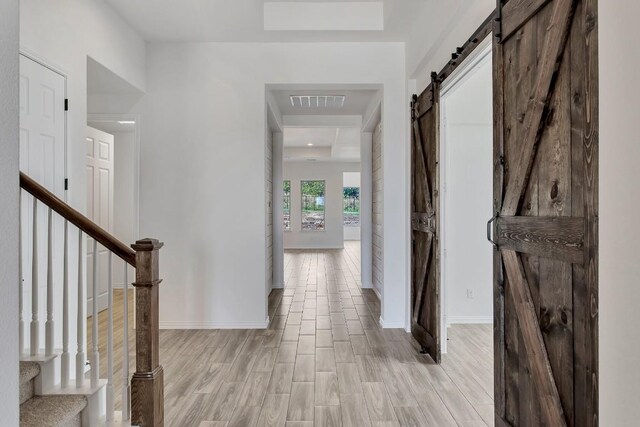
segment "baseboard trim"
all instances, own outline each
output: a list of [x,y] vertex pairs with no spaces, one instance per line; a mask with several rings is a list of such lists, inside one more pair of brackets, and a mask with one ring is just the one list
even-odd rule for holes
[[395,329],[405,329],[405,325],[406,326],[404,322],[385,322],[383,318],[381,316],[379,319],[379,323],[382,328]]
[[266,329],[269,324],[269,318],[267,317],[264,322],[228,322],[206,321],[159,321],[159,329],[236,329]]
[[447,316],[447,325],[462,324],[493,324],[493,316]]

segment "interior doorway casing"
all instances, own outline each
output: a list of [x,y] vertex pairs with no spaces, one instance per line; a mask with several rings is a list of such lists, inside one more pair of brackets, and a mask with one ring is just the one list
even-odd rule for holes
[[141,119],[139,114],[127,113],[121,114],[87,114],[87,122],[106,122],[129,121],[135,121],[134,136],[134,166],[133,175],[134,181],[133,185],[134,209],[132,213],[133,226],[134,230],[135,238],[140,237],[139,220],[139,198],[140,176],[140,139]]
[[440,313],[441,319],[440,325],[441,337],[441,351],[444,355],[447,351],[447,328],[449,324],[448,301],[448,295],[449,285],[447,273],[447,247],[448,239],[447,230],[449,214],[448,209],[448,203],[451,194],[448,190],[448,177],[449,155],[447,136],[447,101],[449,96],[476,73],[479,68],[491,62],[492,46],[490,34],[478,46],[464,61],[460,66],[443,81],[440,92],[440,156],[439,160],[440,168],[440,181],[443,195],[440,206],[440,257],[442,265],[440,276],[441,283],[440,302],[441,309]]

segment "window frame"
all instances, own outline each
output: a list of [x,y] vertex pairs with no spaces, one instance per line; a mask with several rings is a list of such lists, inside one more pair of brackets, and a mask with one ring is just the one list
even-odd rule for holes
[[[326,180],[322,179],[306,179],[300,181],[300,220],[301,232],[326,232],[327,227],[326,226]],[[322,182],[323,193],[322,198],[323,198],[322,211],[322,228],[312,229],[304,229],[304,220],[305,216],[304,214],[305,208],[304,210],[305,195],[303,189],[304,184],[309,182]]]
[[[283,179],[283,201],[282,199],[283,206],[283,215],[281,219],[282,223],[282,227],[284,232],[292,232],[291,223],[292,223],[291,218],[291,179]],[[285,222],[285,216],[286,212],[285,205],[285,199],[288,199],[288,203],[289,209],[288,211],[289,215],[289,225],[287,229]],[[289,182],[289,191],[287,195],[285,188],[285,183]]]

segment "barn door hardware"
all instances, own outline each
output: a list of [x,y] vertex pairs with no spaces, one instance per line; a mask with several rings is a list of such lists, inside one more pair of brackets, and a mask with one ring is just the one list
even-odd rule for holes
[[502,2],[501,0],[497,0],[496,15],[495,19],[494,20],[495,23],[494,28],[494,36],[497,40],[498,44],[502,42]]
[[498,212],[497,214],[492,217],[487,223],[487,240],[497,249],[498,249],[498,245],[494,239],[493,236],[493,228],[492,226],[499,216]]

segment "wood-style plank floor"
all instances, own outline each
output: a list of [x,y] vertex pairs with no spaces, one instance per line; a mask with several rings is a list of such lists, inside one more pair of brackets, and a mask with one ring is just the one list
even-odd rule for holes
[[348,242],[344,250],[314,251],[290,251],[285,254],[285,290],[273,290],[269,298],[270,325],[267,330],[161,330],[161,361],[165,370],[165,426],[357,426],[493,426],[492,329],[490,325],[457,325],[450,328],[448,350],[440,366],[434,364],[428,356],[420,355],[418,346],[407,333],[399,329],[381,329],[379,323],[380,303],[374,292],[359,288],[359,242]]

